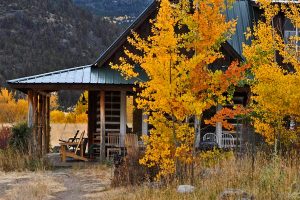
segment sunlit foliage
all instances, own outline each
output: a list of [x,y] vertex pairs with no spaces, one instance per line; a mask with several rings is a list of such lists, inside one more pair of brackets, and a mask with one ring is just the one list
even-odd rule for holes
[[28,104],[26,99],[20,99],[16,100],[15,97],[15,93],[10,91],[5,88],[1,88],[0,95],[0,122],[3,123],[13,123],[23,121],[27,120]]
[[[50,116],[51,122],[56,123],[87,123],[88,117],[86,112],[88,108],[87,101],[88,103],[88,93],[86,90],[80,97],[72,112],[64,112],[57,109],[51,111]],[[58,103],[57,102],[57,96],[53,96],[55,97],[51,99],[51,107],[54,108],[54,106],[59,107]],[[86,104],[84,106],[82,101],[83,97],[84,96],[86,100]]]
[[279,12],[283,12],[284,16],[291,21],[295,27],[299,27],[300,23],[300,8],[298,4],[293,3],[280,5],[278,4],[273,4],[269,1],[264,0],[259,2],[261,8],[264,12],[263,16],[264,20],[259,22],[254,26],[253,31],[248,31],[248,37],[252,37],[252,45],[244,45],[244,54],[249,64],[251,65],[254,78],[251,89],[253,93],[253,101],[252,105],[254,113],[254,125],[257,132],[264,136],[268,143],[273,144],[277,140],[284,144],[288,145],[297,142],[298,129],[289,129],[289,121],[299,121],[300,113],[300,108],[299,104],[300,100],[300,74],[299,56],[296,45],[300,38],[297,36],[291,36],[288,40],[284,40],[282,31],[275,24],[275,20],[278,16]]
[[[158,14],[155,20],[151,21],[152,26],[150,36],[144,38],[134,31],[127,41],[139,52],[137,53],[129,49],[125,49],[126,57],[122,57],[118,64],[112,65],[113,68],[120,70],[122,74],[128,78],[139,77],[135,67],[138,65],[145,71],[149,78],[147,82],[139,83],[139,87],[143,89],[139,94],[137,101],[137,107],[144,110],[149,115],[148,122],[154,127],[150,132],[150,137],[143,138],[146,144],[146,153],[141,163],[150,167],[158,166],[160,170],[158,176],[173,175],[175,171],[178,176],[181,164],[190,164],[194,161],[195,138],[195,128],[188,123],[190,119],[201,119],[203,112],[219,104],[225,104],[232,99],[234,88],[244,76],[244,72],[249,66],[239,66],[239,62],[233,62],[225,71],[209,69],[209,65],[224,57],[219,47],[232,35],[236,21],[226,21],[225,12],[226,7],[223,0],[195,0],[192,7],[189,0],[182,0],[175,4],[167,0],[161,0]],[[228,95],[224,96],[225,91]]]

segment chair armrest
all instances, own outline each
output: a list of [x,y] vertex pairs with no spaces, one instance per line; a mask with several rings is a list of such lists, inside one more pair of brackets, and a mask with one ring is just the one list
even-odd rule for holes
[[63,145],[67,146],[74,145],[78,145],[78,142],[65,142],[63,143],[58,143],[62,146],[65,146]]

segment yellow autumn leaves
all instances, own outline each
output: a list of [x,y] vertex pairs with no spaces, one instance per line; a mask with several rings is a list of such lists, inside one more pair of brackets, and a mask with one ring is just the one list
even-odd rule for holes
[[138,84],[142,89],[138,95],[137,102],[137,107],[149,115],[148,121],[153,127],[150,132],[150,136],[145,138],[146,148],[145,155],[140,162],[150,167],[156,166],[160,169],[157,177],[179,174],[180,165],[190,165],[195,159],[195,144],[196,130],[193,123],[197,118],[201,121],[203,112],[218,104],[225,103],[227,99],[224,95],[228,88],[236,85],[244,77],[247,66],[240,66],[238,62],[233,62],[226,72],[219,70],[210,70],[209,65],[224,57],[219,47],[232,35],[236,21],[226,21],[226,16],[223,14],[226,8],[223,0],[194,0],[192,8],[189,0],[182,0],[175,4],[167,0],[161,0],[157,17],[151,21],[151,31],[146,38],[134,32],[127,40],[132,45],[124,50],[126,56],[120,59],[118,63],[111,64],[112,68],[119,70],[125,77],[130,78],[139,76],[136,69],[137,65],[145,71],[148,76],[149,80]]
[[[0,123],[15,123],[27,120],[28,110],[28,103],[26,98],[16,98],[16,93],[12,92],[5,88],[0,88]],[[65,112],[58,110],[59,105],[58,104],[58,98],[57,94],[52,94],[50,100],[51,110],[50,114],[50,118],[52,123],[87,123],[87,116],[86,112],[87,108],[87,105],[84,105],[79,101],[72,112],[65,113]],[[84,95],[87,96],[87,93]]]
[[248,36],[253,37],[252,44],[244,47],[244,54],[248,63],[251,64],[251,69],[254,76],[251,89],[253,94],[252,100],[252,104],[254,115],[254,124],[255,130],[259,133],[271,144],[278,140],[283,144],[289,145],[298,143],[297,139],[298,129],[290,129],[289,123],[299,121],[300,111],[300,75],[299,58],[296,45],[300,45],[295,41],[300,39],[297,35],[283,39],[284,31],[276,22],[277,16],[284,15],[285,20],[290,20],[295,27],[299,26],[300,17],[298,4],[285,4],[283,5],[273,4],[269,1],[259,1],[261,7],[264,11],[264,21],[259,21],[254,27],[252,32],[248,32]]
[[4,88],[1,88],[0,93],[0,123],[11,123],[15,122],[24,121],[27,119],[28,105],[26,99],[22,99],[16,100],[15,97],[15,93],[11,92]]

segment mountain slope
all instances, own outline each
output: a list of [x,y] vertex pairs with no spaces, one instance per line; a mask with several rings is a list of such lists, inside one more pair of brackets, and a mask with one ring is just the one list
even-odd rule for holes
[[88,64],[92,63],[100,54],[120,33],[120,28],[102,18],[93,16],[90,12],[79,8],[70,0],[2,0],[0,3],[0,82],[1,86],[5,85],[5,80],[25,76],[66,68]]
[[92,12],[97,15],[104,16],[111,16],[109,17],[116,16],[122,16],[126,15],[128,16],[137,17],[146,7],[149,3],[153,1],[154,0],[73,0],[77,5],[82,6],[87,8]]

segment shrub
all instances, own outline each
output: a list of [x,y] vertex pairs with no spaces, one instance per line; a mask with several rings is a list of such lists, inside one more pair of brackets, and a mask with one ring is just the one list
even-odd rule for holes
[[213,149],[215,150],[200,152],[198,159],[197,158],[196,163],[201,165],[204,167],[212,167],[216,166],[216,165],[221,163],[223,160],[232,159],[234,158],[234,155],[232,151],[224,151],[217,149]]
[[86,123],[88,120],[87,114],[83,113],[76,115],[76,123]]
[[51,110],[50,116],[51,122],[56,123],[65,123],[65,113],[61,111],[57,110],[53,110],[52,112]]
[[5,149],[7,148],[9,143],[9,139],[11,135],[11,128],[7,127],[2,127],[0,131],[0,149]]
[[0,150],[0,171],[8,172],[9,171],[23,171],[28,170],[32,171],[43,170],[47,169],[49,167],[48,163],[44,160],[39,158],[36,158],[12,148],[6,148],[8,149]]
[[26,99],[23,99],[15,100],[15,93],[11,92],[4,88],[0,88],[0,122],[5,123],[9,123],[18,122],[26,119],[27,117],[28,104]]
[[23,122],[22,123],[16,124],[12,129],[12,134],[10,138],[9,143],[10,147],[16,150],[24,153],[28,153],[30,138],[31,140],[31,129],[29,128],[28,127],[27,123]]
[[124,159],[120,164],[120,165],[115,167],[114,176],[112,182],[112,186],[115,187],[120,186],[137,185],[141,184],[147,180],[149,176],[148,175],[148,168],[139,164],[139,159],[141,158],[141,154],[142,153],[138,152],[136,153],[127,155]]

